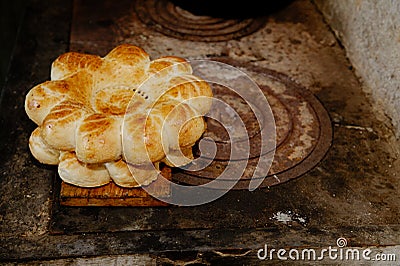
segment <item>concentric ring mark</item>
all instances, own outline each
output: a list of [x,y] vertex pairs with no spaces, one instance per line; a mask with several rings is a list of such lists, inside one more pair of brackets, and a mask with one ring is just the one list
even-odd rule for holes
[[206,42],[224,41],[233,39],[237,39],[250,34],[256,31],[264,26],[266,20],[262,17],[255,18],[235,19],[229,19],[217,18],[206,16],[198,16],[191,13],[176,6],[172,3],[166,0],[150,0],[148,1],[136,1],[135,10],[140,20],[149,27],[156,31],[171,37],[188,40]]

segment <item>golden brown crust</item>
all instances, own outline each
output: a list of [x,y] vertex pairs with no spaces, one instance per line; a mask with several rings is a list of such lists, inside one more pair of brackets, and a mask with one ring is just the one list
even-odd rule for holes
[[158,72],[162,72],[166,73],[163,75],[179,75],[190,74],[192,73],[192,69],[188,61],[182,58],[174,56],[166,56],[153,60],[150,64],[149,71],[152,75]]
[[167,101],[159,101],[150,112],[150,117],[159,117],[159,123],[158,128],[164,127],[164,131],[162,136],[165,147],[163,148],[172,149],[177,149],[180,147],[193,146],[205,130],[203,119],[195,110],[185,103],[170,99]]
[[[38,160],[44,163],[53,164],[59,163],[59,172],[62,179],[66,182],[81,186],[95,186],[108,183],[111,176],[118,185],[129,187],[148,184],[158,177],[157,171],[152,171],[153,166],[163,160],[174,166],[185,164],[194,158],[191,152],[192,147],[205,131],[205,123],[202,117],[211,107],[212,92],[207,82],[193,75],[190,63],[185,59],[173,56],[168,56],[150,61],[149,55],[138,46],[123,44],[116,47],[104,57],[93,55],[71,52],[61,55],[52,63],[51,80],[38,85],[31,89],[26,97],[25,106],[26,113],[39,127],[32,135],[30,142],[31,151]],[[169,154],[174,158],[172,163],[164,157]]]
[[59,56],[52,64],[51,73],[51,80],[60,80],[65,78],[76,73],[81,70],[85,70],[96,71],[99,67],[101,65],[102,61],[100,57],[96,55],[85,54],[74,52],[69,52]]
[[195,76],[192,75],[176,76],[170,80],[168,85],[168,89],[163,95],[159,101],[166,101],[169,99],[174,99],[185,102],[191,106],[198,111],[201,115],[205,115],[209,111],[211,107],[213,94],[211,89],[207,82]]
[[140,185],[135,179],[129,169],[126,163],[122,159],[114,162],[109,162],[105,163],[105,165],[113,181],[119,186],[132,188],[133,187],[139,187]]
[[25,110],[28,115],[37,125],[41,125],[45,118],[56,105],[66,100],[79,103],[88,107],[89,106],[89,95],[91,94],[92,82],[92,77],[86,71],[82,71],[70,76],[64,80],[48,81],[45,82],[36,86],[29,91],[26,97],[25,104]]
[[118,64],[121,64],[131,66],[136,68],[140,67],[141,64],[145,64],[150,62],[150,59],[148,54],[141,48],[133,45],[127,44],[121,44],[109,52],[105,57],[105,59],[117,61]]
[[69,151],[74,151],[76,146],[75,135],[75,131],[83,117],[88,113],[88,109],[84,105],[77,103],[68,101],[64,101],[52,108],[50,112],[46,117],[43,122],[41,126],[42,138],[54,149]]
[[[26,97],[25,106],[25,110],[29,118],[33,121],[38,125],[42,124],[44,119],[48,114],[52,108],[63,100],[67,98],[67,95],[63,95],[58,93],[54,93],[52,90],[48,89],[50,86],[55,85],[51,80],[36,86],[29,91]],[[61,87],[64,87],[65,82],[61,84]]]
[[192,150],[192,149],[191,145],[190,147],[184,147],[179,150],[170,150],[166,157],[161,161],[170,167],[178,167],[186,165],[191,162],[194,158]]
[[122,130],[123,146],[123,152],[124,160],[132,164],[138,165],[161,160],[165,156],[161,142],[161,131],[159,126],[162,122],[161,118],[154,116],[148,116],[145,114],[135,114],[133,115],[127,115],[124,121]]
[[133,90],[125,87],[109,87],[104,89],[97,91],[95,95],[93,95],[92,99],[93,101],[92,105],[97,112],[105,114],[118,115],[123,115],[127,110],[127,108],[133,97],[135,93]]
[[118,185],[124,187],[137,187],[146,186],[150,184],[151,182],[155,181],[160,173],[159,168],[159,163],[154,164],[137,166],[133,165],[129,165],[123,160],[118,160],[118,161],[107,163],[105,165],[113,181]]
[[71,152],[61,152],[60,157],[60,162],[58,166],[58,172],[60,177],[64,182],[72,184],[77,186],[88,187],[95,187],[107,184],[111,181],[110,176],[104,164],[86,164],[79,161],[76,157],[75,153]]
[[120,158],[122,153],[121,136],[121,119],[101,114],[92,114],[85,117],[80,124],[76,131],[76,155],[79,160],[85,163],[103,163],[116,160]]
[[59,161],[60,151],[56,149],[51,148],[48,144],[44,142],[43,138],[41,136],[41,131],[39,127],[37,127],[32,133],[29,139],[29,147],[32,154],[38,161],[44,164],[55,165],[59,164]]
[[159,167],[159,162],[155,162],[154,164],[137,165],[127,164],[127,165],[135,180],[140,186],[146,186],[157,179],[160,174]]

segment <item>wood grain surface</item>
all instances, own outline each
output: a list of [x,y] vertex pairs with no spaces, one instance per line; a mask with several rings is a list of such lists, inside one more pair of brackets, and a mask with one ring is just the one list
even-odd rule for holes
[[146,187],[146,190],[140,187],[136,188],[127,188],[121,187],[112,182],[100,187],[92,188],[85,188],[72,185],[62,182],[60,194],[60,204],[64,206],[140,206],[144,207],[149,206],[168,206],[168,204],[152,196],[153,195],[159,197],[169,197],[171,192],[170,183],[166,180],[171,180],[171,169],[168,167],[163,167],[161,173],[166,179],[159,178],[155,181]]

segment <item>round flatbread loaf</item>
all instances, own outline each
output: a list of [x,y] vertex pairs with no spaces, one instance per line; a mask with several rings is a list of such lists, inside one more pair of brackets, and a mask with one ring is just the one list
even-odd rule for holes
[[[59,175],[65,182],[84,187],[101,186],[113,180],[116,184],[126,187],[135,187],[149,184],[157,178],[159,170],[158,163],[164,162],[171,166],[179,166],[189,162],[194,158],[191,149],[207,128],[203,116],[210,110],[212,101],[212,90],[207,82],[192,74],[192,68],[188,61],[180,57],[168,56],[152,60],[144,50],[134,45],[123,44],[116,47],[104,57],[73,52],[69,52],[60,56],[52,63],[50,80],[33,87],[26,96],[25,110],[30,119],[38,126],[33,132],[29,142],[30,149],[35,158],[45,164],[58,164]],[[173,154],[174,161],[168,160],[168,154]]]

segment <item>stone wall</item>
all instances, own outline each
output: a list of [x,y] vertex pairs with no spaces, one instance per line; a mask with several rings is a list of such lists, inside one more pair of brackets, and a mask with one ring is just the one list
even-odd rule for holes
[[367,92],[371,94],[376,103],[382,106],[387,115],[391,118],[398,137],[400,137],[400,14],[400,0],[313,0],[317,6],[324,15],[324,17],[344,46],[348,57],[355,68],[356,73],[361,79],[365,86]]

